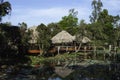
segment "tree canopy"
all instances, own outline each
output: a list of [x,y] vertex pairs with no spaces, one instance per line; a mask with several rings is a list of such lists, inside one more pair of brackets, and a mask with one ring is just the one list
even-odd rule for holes
[[78,11],[75,11],[75,9],[70,9],[69,12],[68,16],[65,16],[61,18],[63,19],[59,22],[59,26],[60,25],[62,29],[67,30],[65,29],[76,27],[78,23],[78,18],[77,17]]
[[7,1],[4,2],[4,0],[0,0],[0,22],[2,19],[2,17],[10,14],[12,9],[11,6],[11,4]]

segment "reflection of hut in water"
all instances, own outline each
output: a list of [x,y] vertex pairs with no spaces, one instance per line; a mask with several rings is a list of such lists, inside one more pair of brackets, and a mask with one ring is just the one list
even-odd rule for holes
[[55,73],[61,77],[64,78],[72,73],[74,70],[67,68],[59,67],[55,67]]

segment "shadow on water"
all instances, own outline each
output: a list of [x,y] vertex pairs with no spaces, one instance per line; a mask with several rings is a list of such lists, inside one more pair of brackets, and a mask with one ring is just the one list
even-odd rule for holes
[[55,68],[48,66],[37,67],[27,66],[23,66],[21,65],[13,66],[12,65],[10,66],[5,69],[0,71],[0,80],[45,80],[49,78],[49,76],[51,76],[54,72],[53,73],[54,69]]
[[77,69],[71,74],[62,80],[120,80],[120,67],[119,69],[120,65],[118,66],[115,65],[117,64],[103,65],[95,64],[97,65],[91,65],[87,67],[85,67],[81,69],[77,68],[79,69]]
[[64,77],[62,77],[55,73],[55,68],[56,67],[52,66],[45,65],[37,67],[25,66],[20,65],[18,66],[12,66],[12,65],[5,69],[7,70],[3,71],[1,69],[0,76],[0,80],[120,80],[120,65],[119,63],[115,64],[117,63],[112,63],[108,65],[102,65],[98,64],[90,65],[86,67],[82,66],[76,66],[76,65],[68,67],[66,68],[74,70],[73,72],[68,75]]

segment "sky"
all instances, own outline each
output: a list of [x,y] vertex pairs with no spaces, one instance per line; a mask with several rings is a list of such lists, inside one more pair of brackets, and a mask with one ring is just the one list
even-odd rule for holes
[[[9,1],[11,3],[12,7],[12,9],[11,16],[9,16],[3,17],[3,22],[11,22],[13,26],[14,25],[18,25],[18,23],[20,23],[25,22],[28,26],[29,27],[36,26],[42,23],[46,24],[46,25],[53,22],[55,23],[60,21],[61,20],[63,16],[67,16],[69,14],[68,12],[69,10],[74,8],[76,12],[77,10],[78,12],[77,18],[78,16],[79,20],[80,23],[80,20],[84,19],[86,23],[89,23],[89,16],[91,15],[92,11],[92,9],[91,4],[92,0],[3,0],[5,1]],[[101,0],[103,4],[103,9],[107,9],[109,12],[109,14],[114,15],[120,15],[120,9],[119,4],[120,6],[120,0]]]

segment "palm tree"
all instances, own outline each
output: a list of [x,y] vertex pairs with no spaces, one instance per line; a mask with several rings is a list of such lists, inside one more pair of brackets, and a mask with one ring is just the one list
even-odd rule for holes
[[0,23],[2,21],[2,17],[10,14],[12,9],[11,8],[11,4],[7,1],[4,2],[4,0],[0,0]]

